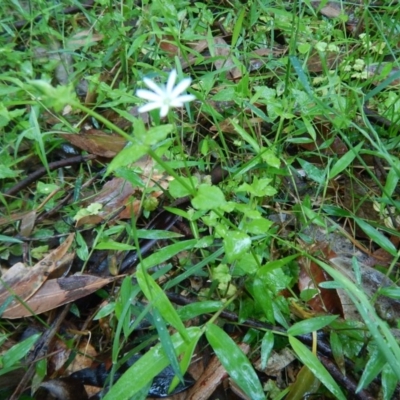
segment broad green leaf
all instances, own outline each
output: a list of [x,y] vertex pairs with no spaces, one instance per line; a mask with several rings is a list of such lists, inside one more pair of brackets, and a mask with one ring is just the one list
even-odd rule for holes
[[390,255],[395,256],[398,254],[396,248],[390,240],[380,232],[369,224],[363,220],[359,218],[355,218],[356,222],[360,227],[368,236],[372,240],[376,243],[383,249],[387,251]]
[[318,263],[336,282],[338,282],[355,305],[359,313],[375,342],[384,356],[386,360],[391,366],[398,379],[400,380],[400,347],[390,330],[386,322],[381,320],[377,315],[376,312],[365,293],[346,277],[341,273],[318,259],[312,258],[314,262]]
[[[194,188],[198,185],[198,179],[195,177],[181,177],[180,180],[173,180],[169,183],[169,187],[168,187],[170,195],[174,198],[179,198],[191,195]],[[188,190],[188,187],[193,188],[192,190]]]
[[115,309],[115,302],[112,302],[108,303],[99,310],[93,319],[94,320],[98,320],[103,318],[111,314]]
[[272,149],[267,149],[266,152],[264,147],[262,152],[261,157],[267,164],[275,168],[279,169],[281,164],[281,162],[279,158],[275,155]]
[[360,150],[364,144],[363,140],[361,143],[360,143],[355,147],[351,149],[345,154],[334,164],[329,173],[329,180],[333,179],[345,169],[348,167],[358,154]]
[[276,260],[267,262],[267,263],[260,268],[260,276],[264,273],[270,272],[274,270],[274,269],[278,269],[281,268],[286,265],[290,262],[299,257],[299,253],[289,256]]
[[30,351],[32,347],[41,335],[42,334],[35,334],[10,348],[2,357],[2,368],[11,368],[23,358],[24,358],[26,354]]
[[223,308],[223,302],[219,301],[214,301],[208,300],[210,301],[203,301],[197,302],[184,306],[178,310],[179,317],[183,320],[189,320],[203,314],[213,313],[218,311]]
[[333,330],[332,330],[330,334],[330,343],[334,359],[337,365],[343,374],[345,375],[346,371],[345,366],[345,359],[343,345],[341,340],[337,332]]
[[303,320],[294,324],[288,329],[287,333],[294,336],[300,335],[308,333],[319,330],[328,325],[333,321],[339,317],[334,315],[333,316],[329,316],[317,317]]
[[192,200],[192,204],[194,208],[201,210],[210,210],[218,208],[225,205],[226,201],[223,193],[221,189],[216,186],[211,186],[204,184],[199,186],[196,196]]
[[246,234],[242,232],[236,231],[229,231],[227,235],[223,240],[225,251],[227,258],[228,262],[232,262],[250,250],[251,245],[251,241],[250,237]]
[[361,377],[358,383],[357,388],[357,392],[367,387],[372,381],[372,380],[376,378],[381,371],[383,367],[386,363],[384,356],[377,347],[370,350],[370,357],[364,369]]
[[[187,370],[189,368],[192,357],[198,342],[203,333],[199,332],[199,334],[192,339],[190,343],[189,342],[187,348],[185,351],[182,357],[181,356],[180,368],[181,374],[184,374]],[[180,382],[177,376],[175,376],[172,381],[169,390],[170,392],[175,389],[176,385]]]
[[261,345],[261,369],[263,370],[265,369],[268,362],[268,360],[274,345],[274,334],[270,331],[266,331],[262,340]]
[[206,336],[221,363],[235,383],[253,400],[266,399],[260,382],[256,373],[247,357],[234,341],[219,327],[214,324],[207,324]]
[[150,275],[144,272],[142,268],[139,268],[136,273],[136,277],[139,285],[146,297],[152,305],[158,309],[164,319],[169,323],[181,334],[183,339],[186,341],[188,340],[188,336],[187,331],[180,318],[177,312],[162,289],[153,279]]
[[22,171],[20,170],[16,171],[11,169],[7,166],[3,164],[0,164],[0,179],[14,178],[18,176]]
[[162,230],[150,229],[151,230],[145,229],[137,229],[136,232],[137,237],[141,239],[165,239],[178,238],[183,236],[184,235],[174,232],[166,231]]
[[297,374],[295,382],[289,387],[290,390],[288,395],[285,398],[285,400],[302,400],[309,397],[319,389],[320,383],[311,370],[307,366],[303,366],[298,374]]
[[143,268],[148,269],[160,264],[170,259],[174,256],[182,251],[188,250],[194,248],[198,242],[197,239],[190,239],[192,240],[183,241],[167,246],[145,258],[139,265],[145,267]]
[[335,397],[337,399],[342,400],[346,400],[346,398],[342,392],[340,388],[332,377],[315,355],[302,343],[299,340],[292,336],[289,336],[289,341],[293,349],[300,359],[303,364],[308,367],[310,371],[312,371],[316,378],[318,378],[325,386]]
[[150,146],[144,144],[138,143],[136,138],[119,152],[112,160],[108,166],[106,174],[107,175],[119,168],[129,165],[137,161],[147,153],[150,148]]
[[383,368],[382,372],[381,377],[383,392],[383,400],[392,400],[394,392],[399,381],[397,378],[390,365],[386,364]]
[[256,140],[251,136],[250,136],[248,132],[239,125],[235,119],[230,119],[230,121],[236,131],[241,137],[244,141],[245,141],[254,149],[255,153],[259,153],[260,151],[260,147]]
[[17,243],[23,243],[23,241],[19,240],[19,239],[3,235],[0,234],[0,242]]
[[[169,365],[169,361],[160,343],[152,348],[127,370],[119,380],[115,384],[105,396],[102,400],[112,400],[116,399],[121,400],[127,400],[137,393],[165,368]],[[193,343],[190,341],[202,334],[198,327],[189,327],[187,331],[189,338],[189,343],[186,343],[182,338],[179,333],[175,333],[171,338],[173,346],[177,355],[179,355],[186,351]]]
[[166,138],[173,128],[173,124],[164,124],[166,125],[161,125],[150,128],[144,135],[139,138],[143,141],[144,146],[145,145],[149,145],[150,146],[155,145],[159,143]]
[[306,161],[300,158],[298,158],[298,160],[301,166],[304,170],[308,177],[312,180],[322,185],[326,182],[326,171],[318,168],[313,164]]
[[95,248],[97,250],[110,250],[127,251],[134,250],[137,248],[134,246],[123,243],[118,242],[111,240],[107,240],[109,241],[98,243]]
[[382,295],[393,299],[400,300],[400,287],[396,286],[390,286],[388,287],[380,287],[378,290],[379,295]]
[[154,315],[153,321],[158,333],[162,348],[167,356],[171,366],[175,374],[179,380],[183,382],[183,377],[180,369],[178,360],[175,353],[171,338],[169,334],[168,329],[161,315],[156,308],[153,311],[153,317]]
[[275,322],[274,313],[272,303],[271,294],[267,289],[266,291],[266,286],[263,280],[258,277],[256,277],[253,282],[252,288],[254,297],[256,301],[261,307],[264,312],[267,319],[270,323],[274,324]]

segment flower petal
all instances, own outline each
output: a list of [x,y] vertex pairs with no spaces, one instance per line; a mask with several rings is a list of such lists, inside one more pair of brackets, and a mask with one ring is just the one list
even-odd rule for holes
[[155,109],[163,107],[160,103],[156,102],[152,102],[150,103],[149,103],[139,107],[138,110],[139,113],[147,112],[152,110]]
[[191,82],[191,78],[185,78],[175,87],[171,93],[171,97],[173,98],[177,97],[182,93],[190,86]]
[[136,92],[136,96],[146,100],[153,101],[159,101],[161,96],[151,91],[143,89],[138,89]]
[[175,100],[179,102],[184,103],[192,101],[196,99],[197,98],[193,95],[189,94],[185,95],[182,95],[173,100]]
[[167,105],[162,105],[160,109],[160,117],[164,117],[168,114],[169,108],[169,106]]
[[143,81],[147,87],[148,87],[156,93],[160,95],[164,95],[165,89],[162,87],[158,86],[155,82],[148,78],[144,78]]
[[174,89],[174,85],[177,77],[177,73],[175,69],[172,69],[170,73],[168,79],[166,87],[166,93],[171,94],[171,96]]

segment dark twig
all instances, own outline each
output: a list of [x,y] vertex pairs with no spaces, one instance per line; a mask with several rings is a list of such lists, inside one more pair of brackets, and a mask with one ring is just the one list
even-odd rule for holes
[[[36,181],[47,173],[47,169],[45,167],[41,167],[21,181],[14,186],[4,192],[4,195],[8,195],[10,196],[15,194],[22,190],[28,186],[32,183]],[[85,156],[77,156],[57,161],[48,164],[48,170],[52,171],[57,169],[75,164],[79,164],[96,158],[96,155],[87,155]]]

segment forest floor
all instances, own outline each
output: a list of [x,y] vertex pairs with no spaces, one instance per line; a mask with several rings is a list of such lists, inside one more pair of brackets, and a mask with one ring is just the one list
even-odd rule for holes
[[211,1],[165,0],[83,1],[3,0],[0,9],[0,261],[0,399],[142,399],[167,396],[172,399],[400,399],[400,293],[399,282],[400,200],[400,88],[400,5],[398,1]]

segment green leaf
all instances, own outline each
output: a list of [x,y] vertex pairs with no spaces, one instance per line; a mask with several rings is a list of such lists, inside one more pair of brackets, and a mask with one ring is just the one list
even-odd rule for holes
[[368,298],[362,290],[341,273],[318,259],[312,258],[312,260],[322,267],[346,292],[346,293],[355,305],[359,313],[380,351],[384,354],[385,358],[392,368],[398,379],[400,380],[400,347],[390,330],[386,322],[381,320],[377,315]]
[[232,262],[247,252],[248,252],[251,246],[251,238],[246,234],[242,232],[236,231],[229,231],[227,235],[223,240],[225,251],[227,258],[228,262]]
[[190,240],[182,241],[165,247],[146,258],[138,265],[143,266],[146,270],[160,264],[170,259],[174,256],[182,251],[188,250],[194,248],[199,240],[196,239],[192,239]]
[[220,188],[214,186],[210,186],[205,184],[201,184],[198,189],[197,194],[192,200],[192,204],[194,208],[201,210],[209,210],[216,209],[227,204],[223,193]]
[[183,377],[181,373],[178,360],[175,353],[171,338],[169,334],[168,329],[162,317],[156,307],[153,311],[153,317],[154,315],[153,321],[158,333],[162,348],[167,356],[171,366],[175,374],[179,379],[182,383],[184,381]]
[[322,185],[326,182],[326,171],[318,168],[313,164],[306,161],[300,158],[298,158],[298,160],[301,166],[304,170],[308,177],[314,181]]
[[127,251],[134,250],[137,248],[134,246],[123,243],[121,243],[111,240],[107,240],[109,241],[98,243],[95,248],[97,250],[108,250]]
[[127,146],[122,149],[112,160],[108,166],[107,170],[106,175],[108,175],[112,172],[120,168],[131,164],[135,162],[146,154],[150,148],[150,146],[140,143],[135,139],[131,139],[134,141],[127,144]]
[[398,380],[395,373],[393,371],[389,364],[386,364],[383,368],[382,372],[381,377],[383,392],[383,399],[386,400],[391,400],[393,397],[394,392],[398,383]]
[[[116,399],[121,400],[127,400],[137,393],[165,368],[169,365],[169,361],[160,343],[152,348],[127,370],[119,380],[115,384],[105,396],[102,400],[112,400]],[[174,334],[171,338],[173,346],[177,355],[179,355],[186,351],[192,344],[192,340],[201,336],[201,330],[197,327],[189,327],[187,331],[190,341],[187,343],[183,340],[179,333]]]
[[313,397],[312,394],[316,392],[320,385],[319,381],[312,372],[307,366],[303,366],[297,375],[295,382],[288,388],[290,389],[289,393],[285,398],[285,400],[301,400],[306,398]]
[[169,239],[182,237],[184,235],[174,232],[166,231],[162,230],[150,229],[137,229],[136,232],[137,237],[141,239]]
[[14,178],[18,176],[22,170],[15,171],[11,169],[7,166],[3,164],[0,164],[0,179]]
[[268,361],[270,355],[274,345],[274,334],[270,331],[266,331],[261,343],[261,370],[263,370],[266,368]]
[[385,296],[393,299],[400,300],[400,287],[396,286],[390,286],[388,287],[380,287],[378,290],[379,295]]
[[334,315],[333,316],[329,316],[317,317],[304,320],[296,323],[289,328],[287,332],[289,334],[295,336],[304,334],[319,330],[328,325],[339,317]]
[[329,173],[329,180],[333,179],[334,178],[345,169],[348,167],[358,154],[360,150],[364,144],[363,140],[362,142],[358,144],[355,148],[353,148],[350,150],[345,154],[334,164]]
[[332,377],[315,355],[302,343],[299,340],[292,336],[289,336],[289,341],[293,349],[300,359],[302,363],[310,369],[313,373],[337,399],[342,400],[346,400],[346,398],[342,392],[340,388]]
[[390,240],[380,232],[363,220],[359,218],[355,218],[356,222],[360,227],[368,236],[372,240],[376,243],[383,249],[387,251],[390,255],[395,256],[398,254],[396,248]]
[[115,309],[115,302],[109,302],[111,303],[106,303],[106,305],[101,308],[97,313],[93,319],[94,320],[98,320],[103,318],[111,314]]
[[143,144],[151,146],[159,143],[166,138],[173,128],[173,124],[164,124],[166,125],[161,125],[150,128],[144,135],[140,137],[143,141]]
[[24,358],[41,335],[42,334],[35,334],[10,348],[2,357],[2,368],[11,368],[23,358]]
[[7,236],[0,234],[0,242],[17,243],[22,243],[24,242],[16,238]]
[[190,304],[184,306],[178,310],[178,314],[182,320],[189,320],[203,314],[213,313],[218,311],[223,308],[223,302],[219,301],[214,301],[208,300],[210,301],[203,301]]
[[262,152],[261,157],[267,164],[275,168],[279,169],[281,164],[280,159],[274,154],[273,150],[269,149],[266,150],[266,152],[264,147]]
[[274,324],[275,322],[274,313],[272,303],[271,294],[267,289],[266,291],[266,286],[263,280],[258,277],[256,277],[253,282],[252,288],[254,297],[256,301],[261,307],[264,312],[267,319],[270,323]]
[[256,140],[252,137],[239,125],[235,119],[231,119],[229,120],[235,129],[237,133],[241,136],[241,138],[249,144],[253,148],[256,153],[260,153],[260,147]]
[[253,400],[266,399],[260,382],[256,373],[247,357],[234,341],[220,328],[214,324],[207,324],[206,336],[221,363],[235,383]]
[[373,348],[370,352],[370,357],[364,369],[361,377],[358,383],[357,388],[357,392],[367,387],[371,383],[373,379],[375,379],[381,371],[386,362],[385,358],[378,348]]
[[161,313],[162,317],[176,329],[181,335],[186,342],[189,338],[185,327],[177,312],[162,289],[153,279],[150,275],[143,271],[143,268],[139,268],[136,273],[136,277],[139,285],[146,297],[152,304]]
[[188,191],[188,187],[194,188],[198,186],[198,179],[195,177],[181,177],[180,180],[174,180],[169,183],[169,191],[170,195],[174,198],[179,198],[187,196],[192,194],[192,191]]
[[[200,333],[192,339],[190,343],[189,342],[186,351],[185,349],[183,356],[181,357],[180,368],[181,373],[184,374],[187,370],[189,368],[192,357],[196,347],[199,340],[202,335],[202,333]],[[175,389],[176,386],[179,382],[178,378],[176,375],[171,383],[169,391],[170,392]]]

